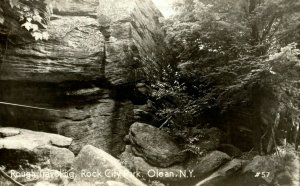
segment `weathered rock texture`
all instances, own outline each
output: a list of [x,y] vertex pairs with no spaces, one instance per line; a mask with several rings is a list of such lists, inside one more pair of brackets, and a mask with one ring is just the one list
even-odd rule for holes
[[186,160],[187,155],[176,143],[169,134],[159,129],[147,124],[136,122],[130,128],[129,138],[133,147],[132,149],[135,154],[144,158],[148,162],[159,167],[167,167],[175,163],[180,163]]
[[239,160],[227,163],[231,158],[227,155],[218,151],[214,151],[202,157],[193,157],[184,162],[175,164],[164,168],[149,164],[143,157],[136,156],[132,150],[132,145],[127,145],[125,150],[119,157],[124,166],[133,171],[138,173],[144,178],[148,180],[158,180],[168,185],[194,185],[198,182],[211,174],[213,175],[209,177],[204,182],[213,180],[225,177],[234,173],[241,168],[240,162],[243,160]]
[[[127,185],[134,186],[145,186],[145,184],[136,178],[129,170],[122,166],[120,162],[116,159],[107,153],[102,150],[89,145],[87,145],[81,150],[79,154],[76,158],[72,166],[74,170],[77,175],[74,181],[76,185],[76,182],[85,182],[90,184],[82,184],[85,185],[96,185],[96,182],[100,182],[115,181],[123,183]],[[94,172],[99,173],[94,176],[85,176],[89,174]]]
[[[151,0],[134,0],[130,1],[118,0],[88,0],[80,1],[72,0],[64,6],[62,10],[56,10],[51,18],[50,24],[48,30],[50,37],[49,41],[31,42],[18,43],[17,46],[10,44],[7,46],[2,61],[0,73],[0,80],[15,80],[22,81],[27,80],[41,82],[85,81],[96,80],[106,78],[111,84],[120,84],[134,81],[141,66],[140,58],[150,54],[156,48],[157,44],[155,40],[161,33],[160,26],[158,20],[160,14],[153,4]],[[16,24],[9,29],[17,30],[16,26],[20,26],[16,20],[11,20]],[[26,34],[18,35],[21,32],[15,32],[19,37],[31,37]]]
[[193,174],[198,177],[202,177],[214,171],[227,162],[230,161],[230,157],[226,154],[219,151],[212,151],[203,158],[195,159],[189,162],[189,167],[191,167],[194,171],[194,173]]
[[[127,145],[125,150],[119,157],[123,165],[125,166],[132,171],[137,172],[142,177],[148,180],[156,180],[170,182],[186,179],[184,176],[179,176],[186,171],[194,171],[188,167],[184,167],[184,165],[183,164],[173,165],[169,167],[163,168],[151,165],[142,157],[139,157],[135,155],[132,151],[132,147],[129,145]],[[170,173],[178,176],[175,177],[173,176],[154,176],[153,171],[159,172],[162,173]]]
[[[158,19],[161,15],[154,5],[151,0],[71,0],[67,2],[62,0],[64,4],[62,9],[55,8],[49,24],[48,30],[50,37],[48,41],[34,41],[26,30],[21,30],[19,20],[13,20],[12,12],[9,6],[5,4],[8,18],[12,24],[5,22],[4,26],[6,31],[10,33],[11,39],[17,38],[15,44],[2,42],[2,49],[6,49],[2,52],[0,67],[0,101],[20,104],[35,107],[50,108],[51,110],[20,106],[0,104],[0,121],[2,125],[56,133],[72,138],[73,142],[70,149],[77,154],[84,145],[89,144],[102,149],[114,155],[118,155],[124,147],[123,139],[133,121],[133,105],[129,97],[135,97],[132,93],[138,80],[141,80],[142,58],[151,56],[153,51],[157,50],[159,44],[157,40],[163,35]],[[39,2],[34,5],[43,7]]]
[[[0,128],[0,133],[4,134],[4,138],[0,138],[0,151],[1,165],[6,165],[14,168],[14,166],[18,168],[19,165],[25,165],[26,167],[26,162],[30,164],[36,164],[58,169],[62,168],[66,168],[70,167],[75,157],[71,151],[67,149],[72,143],[72,139],[62,136],[56,134],[52,134],[40,132],[36,132],[28,130],[13,128]],[[14,133],[15,135],[11,136],[6,134],[11,134]],[[56,147],[58,141],[58,145],[64,147]]]
[[[78,153],[83,145],[89,144],[93,145],[115,155],[119,154],[125,146],[123,139],[128,132],[130,126],[133,122],[133,105],[131,101],[121,100],[117,100],[111,97],[111,90],[103,88],[86,88],[71,90],[67,90],[70,88],[60,88],[55,85],[44,85],[40,84],[40,87],[35,87],[38,85],[28,83],[24,85],[19,84],[6,85],[7,89],[1,90],[4,99],[10,102],[49,108],[55,108],[55,110],[44,110],[4,105],[0,105],[0,120],[6,125],[38,131],[50,132],[55,133],[72,138],[73,142],[69,148],[75,153]],[[14,135],[9,130],[2,134],[0,130],[0,136]],[[57,146],[64,146],[64,142],[53,139]]]
[[222,183],[223,179],[232,175],[236,174],[242,167],[245,162],[241,160],[237,159],[233,159],[208,177],[204,179],[200,182],[195,185],[195,186],[199,186],[218,185],[221,183]]
[[[114,155],[119,155],[125,146],[123,139],[126,135],[132,121],[133,114],[132,113],[133,106],[131,102],[125,102],[121,103],[112,99],[101,99],[96,103],[92,105],[87,105],[81,112],[88,114],[88,115],[80,120],[72,119],[73,118],[66,119],[60,122],[56,123],[57,132],[65,136],[72,137],[74,141],[71,146],[72,152],[78,153],[83,146],[87,144],[90,144],[102,149]],[[69,112],[72,112],[76,115],[76,108]]]

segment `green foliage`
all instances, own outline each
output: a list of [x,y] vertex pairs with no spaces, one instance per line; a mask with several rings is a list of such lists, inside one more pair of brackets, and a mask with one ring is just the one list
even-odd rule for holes
[[227,1],[223,0],[206,1],[208,0],[190,0],[178,6],[180,13],[172,19],[166,21],[167,40],[170,47],[175,50],[182,59],[194,59],[201,55],[210,57],[215,55],[214,59],[221,59],[226,61],[251,56],[259,56],[264,55],[270,50],[274,51],[280,48],[281,44],[285,45],[294,41],[295,37],[299,36],[299,32],[300,4],[298,1],[282,0],[272,1],[238,0],[240,1],[232,0]]
[[280,52],[270,55],[269,62],[268,60],[270,66],[269,71],[272,75],[268,77],[267,82],[272,88],[273,92],[276,92],[277,97],[279,101],[289,112],[294,120],[297,121],[299,120],[300,106],[299,98],[300,94],[300,61],[298,57],[300,55],[300,51],[297,47],[296,43],[292,43],[282,48]]
[[[160,105],[157,115],[163,118],[162,123],[177,128],[171,133],[182,132],[185,126],[204,125],[211,122],[221,122],[218,120],[214,121],[217,117],[233,111],[235,108],[250,107],[259,114],[260,107],[264,99],[268,98],[277,103],[276,108],[270,108],[275,116],[279,112],[285,111],[295,121],[299,121],[299,84],[299,52],[296,45],[300,40],[300,2],[295,0],[228,0],[187,0],[176,5],[178,14],[164,22],[164,28],[166,32],[166,41],[169,55],[176,58],[164,60],[171,70],[157,70],[164,77],[153,83],[154,93],[154,98],[168,104]],[[183,134],[187,140],[189,134]],[[294,124],[288,123],[289,127]]]
[[[262,1],[248,0],[232,0],[228,1],[220,0],[209,1],[205,0],[190,0],[178,5],[179,14],[165,22],[165,27],[167,34],[167,43],[170,50],[172,50],[174,55],[178,56],[177,64],[180,69],[181,75],[189,81],[198,82],[198,90],[204,91],[204,96],[199,102],[205,103],[209,100],[219,100],[230,92],[242,95],[238,90],[243,88],[247,85],[261,80],[263,74],[267,72],[271,65],[268,56],[273,54],[283,47],[299,38],[300,13],[300,2],[283,0],[272,1],[266,0]],[[296,34],[286,34],[288,33],[298,33]]]

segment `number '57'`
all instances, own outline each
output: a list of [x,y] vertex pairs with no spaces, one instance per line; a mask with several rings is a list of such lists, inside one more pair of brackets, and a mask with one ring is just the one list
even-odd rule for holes
[[257,172],[255,175],[255,177],[259,177],[266,178],[270,176],[270,172]]

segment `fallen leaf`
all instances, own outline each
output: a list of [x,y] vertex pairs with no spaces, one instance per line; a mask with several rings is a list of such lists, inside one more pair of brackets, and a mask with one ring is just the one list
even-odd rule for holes
[[21,26],[26,28],[28,31],[32,28],[32,24],[29,22],[27,22],[21,25]]

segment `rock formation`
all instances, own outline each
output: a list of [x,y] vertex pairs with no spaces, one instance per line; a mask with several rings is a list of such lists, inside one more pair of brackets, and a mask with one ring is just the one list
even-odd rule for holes
[[29,42],[26,34],[17,36],[26,38],[26,41],[17,45],[9,44],[6,48],[2,61],[0,79],[4,80],[46,82],[83,81],[90,81],[104,78],[114,85],[128,83],[134,81],[141,66],[140,58],[154,51],[157,45],[156,39],[162,34],[158,20],[160,13],[154,6],[151,0],[135,0],[130,2],[118,0],[109,1],[103,0],[91,0],[77,1],[71,0],[60,10],[54,9],[48,29],[50,36],[49,41]]
[[[76,158],[73,164],[74,171],[77,175],[74,181],[76,186],[76,182],[96,183],[97,182],[117,181],[131,186],[145,186],[145,184],[136,178],[131,172],[121,165],[119,161],[107,153],[101,150],[89,145],[87,145],[81,150],[79,154]],[[98,173],[93,176],[88,175],[92,173]],[[85,183],[81,185],[86,185]]]
[[[34,180],[36,186],[55,185],[71,185],[144,186],[143,181],[162,181],[154,185],[168,184],[173,186],[190,185],[246,185],[250,182],[269,185],[291,185],[299,182],[299,173],[291,169],[300,160],[292,155],[288,155],[279,160],[269,157],[255,156],[246,161],[241,159],[244,154],[239,150],[250,151],[254,132],[253,121],[235,116],[228,132],[232,140],[224,141],[223,132],[217,128],[189,128],[193,138],[181,145],[167,132],[157,127],[159,118],[153,114],[157,105],[150,101],[154,88],[147,85],[144,78],[145,58],[151,58],[161,49],[160,42],[164,36],[159,19],[162,15],[155,7],[151,0],[55,0],[60,3],[64,3],[63,7],[53,7],[53,14],[46,12],[44,16],[49,21],[48,30],[50,37],[48,41],[35,41],[16,18],[7,2],[0,5],[0,14],[5,9],[5,21],[0,29],[0,118],[0,166],[5,166],[4,174],[17,170],[28,169],[38,174],[45,171],[58,177],[46,179],[40,178]],[[274,119],[270,108],[278,107],[271,99],[265,99],[260,108],[266,115],[263,119],[268,123]],[[272,172],[267,178],[255,178],[255,173]],[[33,6],[46,11],[46,4],[37,1]],[[62,173],[72,173],[73,170],[79,176],[70,178]],[[33,181],[26,178],[20,178],[16,181],[28,183]],[[282,161],[287,170],[283,170],[275,164]],[[174,176],[166,176],[166,174],[173,172]],[[62,168],[68,172],[57,171]],[[89,175],[95,171],[97,175]],[[17,0],[23,3],[27,0]],[[80,175],[85,170],[86,175]],[[245,113],[252,113],[245,109]],[[236,132],[230,135],[230,131]]]
[[171,137],[170,135],[150,125],[145,124],[137,122],[131,125],[129,134],[129,138],[131,142],[132,146],[132,150],[138,155],[146,159],[150,163],[159,167],[167,167],[175,163],[179,163],[183,162],[186,158],[186,154]]
[[[25,169],[27,164],[35,164],[40,165],[44,167],[59,169],[63,169],[70,168],[73,161],[75,157],[73,153],[68,149],[72,142],[72,139],[59,135],[40,132],[36,132],[28,130],[12,128],[0,128],[0,134],[5,137],[0,139],[0,151],[1,165],[12,166],[9,168],[15,168],[22,165]],[[26,162],[26,164],[23,163]]]
[[[55,7],[53,13],[49,19],[48,31],[50,36],[48,41],[34,41],[26,30],[21,28],[20,23],[12,17],[7,18],[14,25],[5,24],[5,28],[18,43],[2,43],[2,47],[0,75],[0,101],[25,105],[31,108],[13,105],[0,105],[0,120],[2,125],[55,133],[70,137],[74,140],[70,148],[73,152],[78,153],[82,147],[88,143],[114,154],[118,155],[125,146],[122,140],[127,133],[130,125],[134,122],[133,106],[135,88],[135,84],[143,80],[143,58],[148,57],[159,48],[159,40],[163,35],[159,19],[162,15],[156,8],[151,0],[134,0],[129,2],[122,0],[73,0],[66,2],[63,8]],[[38,8],[45,8],[43,3],[37,3]],[[40,107],[49,109],[38,109],[34,107]],[[9,13],[9,5],[5,5]]]

